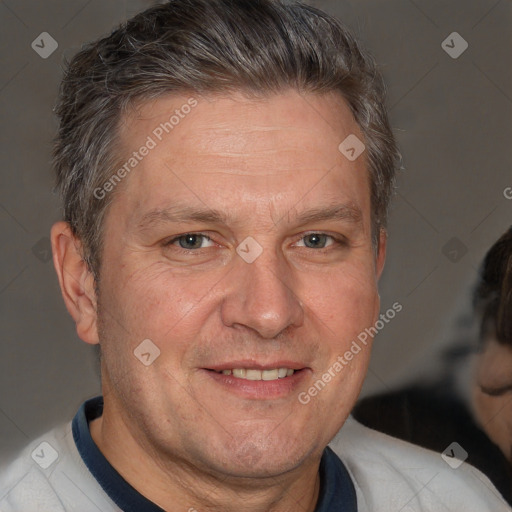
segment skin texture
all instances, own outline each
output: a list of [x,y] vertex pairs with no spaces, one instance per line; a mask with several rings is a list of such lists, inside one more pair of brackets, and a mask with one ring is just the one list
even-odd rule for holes
[[[90,424],[93,439],[110,462],[133,487],[166,510],[314,511],[318,495],[318,467],[322,451],[343,424],[357,399],[369,362],[371,342],[305,406],[298,399],[347,349],[360,332],[377,321],[380,303],[377,284],[385,259],[385,232],[381,232],[378,252],[371,242],[370,189],[364,154],[351,163],[337,148],[350,133],[364,139],[345,102],[337,94],[301,95],[292,90],[260,100],[242,95],[197,97],[198,105],[160,141],[117,188],[104,225],[104,241],[98,298],[94,293],[93,279],[80,257],[80,246],[65,223],[57,223],[52,230],[54,260],[66,304],[76,323],[79,336],[87,343],[102,345],[102,382],[105,402],[104,415]],[[125,117],[121,133],[122,151],[129,157],[161,123],[190,99],[185,96],[168,96],[141,104]],[[302,369],[276,391],[265,384],[241,388],[233,379],[221,381],[209,369],[217,366],[271,368],[282,364]],[[178,206],[215,209],[228,217],[225,224],[206,220],[171,222],[155,212]],[[299,223],[298,216],[310,209],[323,209],[333,204],[345,206],[344,218]],[[160,356],[148,367],[133,355],[137,346],[148,337],[160,349]],[[248,236],[256,240],[263,253],[249,264],[235,250]],[[209,237],[181,247],[183,239],[165,244],[186,233],[203,233]],[[326,238],[307,237],[313,233],[328,234]]]
[[477,360],[475,373],[476,377],[472,395],[473,407],[478,421],[489,437],[501,450],[512,464],[512,347],[499,343],[491,337],[485,343],[483,352]]

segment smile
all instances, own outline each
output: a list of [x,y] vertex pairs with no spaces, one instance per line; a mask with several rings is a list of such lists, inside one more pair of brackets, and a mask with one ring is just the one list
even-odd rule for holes
[[236,378],[254,381],[269,381],[281,379],[292,376],[296,370],[288,368],[279,368],[263,370],[244,368],[236,368],[234,369],[227,369],[216,372],[225,375],[231,375]]

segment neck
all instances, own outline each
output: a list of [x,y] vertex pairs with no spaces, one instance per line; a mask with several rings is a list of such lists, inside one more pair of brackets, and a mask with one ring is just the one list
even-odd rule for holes
[[320,456],[313,458],[292,471],[275,477],[251,478],[242,478],[227,474],[217,474],[206,470],[183,458],[166,456],[165,460],[143,440],[144,434],[138,435],[129,428],[119,411],[113,411],[105,405],[103,415],[90,423],[91,436],[101,452],[121,476],[142,495],[166,511],[185,510],[192,512],[202,510],[229,512],[243,510],[249,512],[289,512],[300,510],[307,512],[314,512],[319,494],[320,481],[319,474]]

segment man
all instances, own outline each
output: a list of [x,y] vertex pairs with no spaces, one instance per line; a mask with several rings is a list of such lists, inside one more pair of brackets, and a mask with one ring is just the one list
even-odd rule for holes
[[103,397],[85,403],[71,424],[43,436],[3,472],[1,510],[248,511],[252,512],[402,510],[509,510],[485,476],[465,465],[454,471],[438,455],[366,429],[349,418],[368,365],[372,337],[356,339],[379,320],[378,281],[385,261],[386,215],[398,155],[383,106],[383,86],[373,63],[334,19],[305,5],[264,0],[175,0],[140,14],[105,39],[88,46],[73,59],[64,78],[58,110],[60,128],[55,151],[56,171],[65,206],[65,220],[52,228],[54,260],[63,296],[81,339],[100,346]]

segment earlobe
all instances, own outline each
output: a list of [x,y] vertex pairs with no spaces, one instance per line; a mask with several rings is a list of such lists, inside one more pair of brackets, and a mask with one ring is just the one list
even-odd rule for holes
[[379,239],[377,255],[376,262],[376,274],[377,280],[379,280],[383,271],[385,263],[387,246],[387,231],[381,227],[379,234]]
[[74,236],[68,223],[64,222],[58,222],[51,228],[51,239],[54,265],[58,278],[63,298],[68,311],[75,322],[78,336],[87,343],[94,344],[99,343],[97,327],[97,302],[94,277],[82,257],[80,241]]

